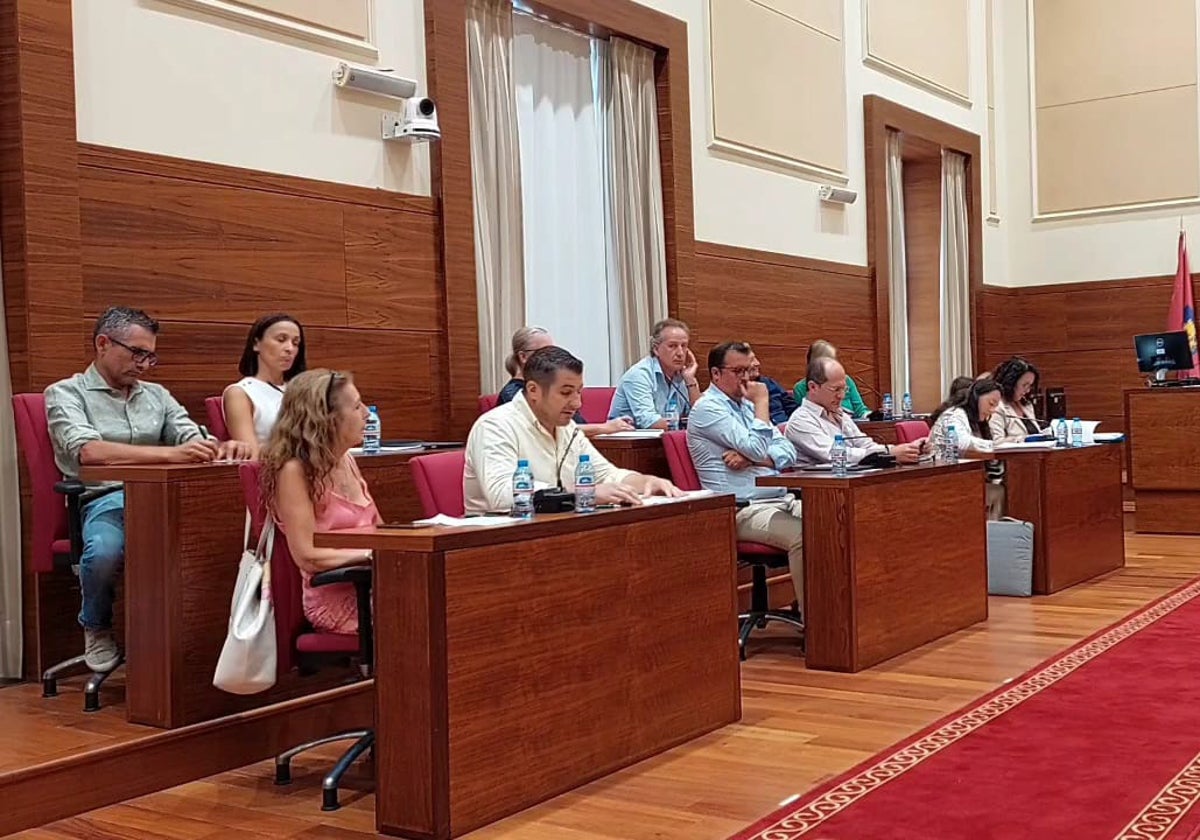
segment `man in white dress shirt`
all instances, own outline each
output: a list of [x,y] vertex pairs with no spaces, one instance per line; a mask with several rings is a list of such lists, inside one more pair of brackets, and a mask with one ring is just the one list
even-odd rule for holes
[[597,504],[640,504],[643,497],[653,495],[678,497],[683,494],[668,480],[614,467],[592,444],[573,419],[581,404],[583,363],[563,348],[550,346],[534,351],[524,363],[524,389],[509,402],[484,414],[475,423],[468,437],[464,475],[464,501],[466,514],[511,511],[513,475],[519,459],[528,459],[537,489],[559,486],[572,493],[574,489],[574,473],[580,454],[587,454],[594,468]]
[[804,400],[791,416],[786,427],[786,436],[797,450],[797,465],[808,466],[830,463],[830,452],[836,435],[840,434],[844,437],[847,450],[847,464],[853,466],[872,453],[885,453],[893,455],[900,464],[913,464],[919,460],[924,440],[906,444],[884,445],[863,434],[841,404],[847,389],[845,369],[835,358],[819,357],[810,362],[807,373],[808,392]]

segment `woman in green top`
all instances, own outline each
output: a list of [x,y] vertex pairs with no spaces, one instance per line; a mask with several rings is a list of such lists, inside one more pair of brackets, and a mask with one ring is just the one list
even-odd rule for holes
[[[854,380],[847,373],[846,380],[846,394],[842,403],[843,408],[855,418],[865,418],[871,413],[871,409],[865,404]],[[817,340],[810,345],[806,361],[811,364],[813,359],[822,357],[837,358],[837,350],[832,344],[824,340]],[[804,400],[808,391],[807,377],[797,382],[793,390],[794,397],[798,404]]]

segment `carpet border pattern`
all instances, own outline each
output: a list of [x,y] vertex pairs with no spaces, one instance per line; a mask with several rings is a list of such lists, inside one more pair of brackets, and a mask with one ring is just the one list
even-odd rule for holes
[[[819,795],[803,797],[799,806],[778,818],[773,814],[734,835],[737,840],[795,840],[880,787],[918,766],[924,761],[1045,690],[1126,639],[1149,626],[1200,595],[1200,577],[1082,642],[1072,649],[1037,666],[1013,684],[999,689],[963,710],[943,719],[879,758],[872,758],[833,783]],[[1199,755],[1191,766],[1165,787],[1156,799],[1164,808],[1181,807],[1168,804],[1189,795],[1193,803],[1200,792],[1200,759]],[[1159,814],[1152,802],[1125,831],[1162,821],[1167,812]],[[1162,837],[1164,832],[1139,828],[1143,833],[1120,835],[1135,840]],[[1185,813],[1190,803],[1172,820],[1172,825]],[[1187,793],[1194,786],[1198,788],[1195,794]]]
[[1200,754],[1197,754],[1171,781],[1167,783],[1143,809],[1117,836],[1114,840],[1159,840],[1167,835],[1195,804],[1200,797]]

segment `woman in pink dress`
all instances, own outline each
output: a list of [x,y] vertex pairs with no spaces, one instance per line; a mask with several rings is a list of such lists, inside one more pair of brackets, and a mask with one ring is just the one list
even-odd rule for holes
[[337,584],[313,588],[308,583],[314,574],[343,566],[368,564],[372,558],[360,551],[315,548],[312,535],[317,531],[368,526],[382,521],[375,504],[349,450],[362,442],[368,412],[349,373],[319,369],[302,373],[289,382],[272,435],[261,455],[264,498],[304,579],[303,606],[305,617],[317,630],[353,634],[358,628],[356,595],[352,584]]

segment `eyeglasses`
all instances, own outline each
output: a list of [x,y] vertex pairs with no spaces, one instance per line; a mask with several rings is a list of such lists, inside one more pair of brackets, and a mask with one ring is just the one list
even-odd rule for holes
[[328,411],[333,412],[333,407],[332,400],[334,385],[340,375],[337,371],[330,373],[329,381],[325,393],[325,403]]
[[144,364],[152,368],[158,364],[159,358],[155,352],[141,348],[134,347],[124,343],[116,339],[111,336],[107,336],[112,343],[125,349],[130,352],[133,360],[136,364]]
[[721,370],[729,371],[739,378],[749,376],[754,369],[749,367],[735,367],[721,366]]

